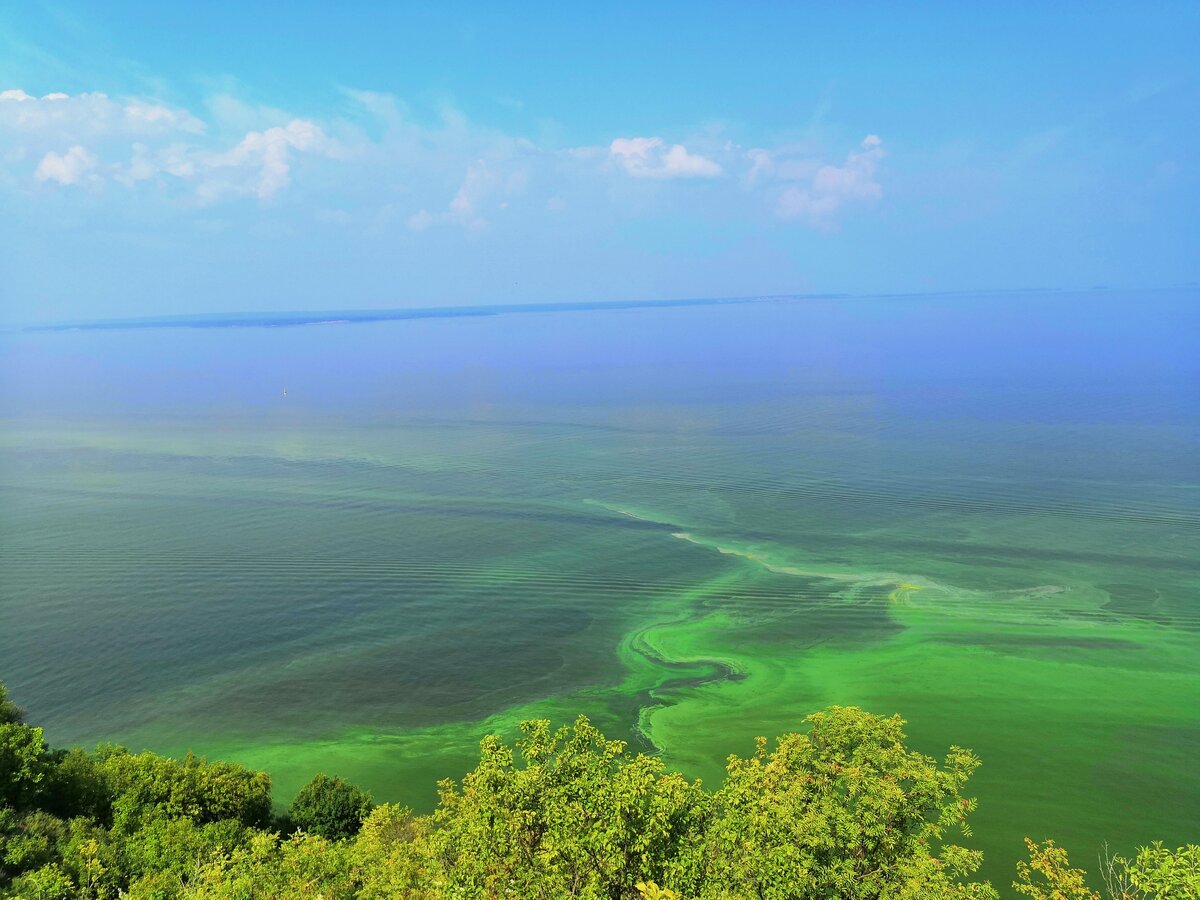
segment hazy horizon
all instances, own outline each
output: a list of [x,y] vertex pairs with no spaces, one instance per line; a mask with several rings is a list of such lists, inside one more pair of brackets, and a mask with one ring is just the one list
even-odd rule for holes
[[163,327],[287,327],[309,325],[350,325],[393,320],[549,312],[591,311],[696,306],[739,305],[771,302],[897,300],[914,298],[979,297],[1034,294],[1048,297],[1096,294],[1127,294],[1133,303],[1139,294],[1195,290],[1200,281],[1175,285],[1125,286],[983,288],[939,291],[903,291],[860,293],[811,292],[759,295],[610,300],[545,301],[537,303],[486,303],[436,306],[320,307],[270,310],[260,309],[242,309],[219,312],[200,310],[194,312],[108,318],[68,319],[0,323],[0,328],[51,331],[69,329]]

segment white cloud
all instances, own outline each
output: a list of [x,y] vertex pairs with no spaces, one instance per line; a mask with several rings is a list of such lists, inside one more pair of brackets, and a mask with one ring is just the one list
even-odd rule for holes
[[485,162],[481,160],[473,163],[468,167],[463,183],[449,204],[448,218],[466,227],[479,229],[487,226],[487,220],[480,214],[479,206],[484,197],[496,189],[497,179]]
[[387,93],[364,90],[345,89],[344,93],[362,106],[365,111],[378,120],[387,124],[396,125],[402,121],[404,111],[402,105],[396,97]]
[[462,184],[450,202],[444,218],[471,230],[481,230],[490,224],[484,214],[486,205],[494,211],[508,208],[508,199],[524,192],[528,182],[528,174],[524,168],[511,169],[504,175],[504,166],[511,163],[506,160],[490,162],[481,159],[473,162],[468,166]]
[[152,148],[142,142],[135,142],[131,147],[131,156],[128,164],[116,167],[115,179],[127,186],[132,186],[138,182],[153,179],[162,172],[180,179],[189,179],[196,175],[198,166],[195,154],[187,144],[174,143],[164,147]]
[[715,162],[697,154],[691,154],[681,145],[676,144],[672,146],[662,158],[663,164],[662,177],[715,177],[721,174],[721,167]]
[[97,159],[83,147],[77,145],[72,147],[64,154],[49,152],[42,158],[35,172],[35,178],[39,181],[55,181],[62,185],[72,185],[79,184],[83,178],[97,166]]
[[[883,193],[877,175],[884,148],[873,134],[840,163],[831,164],[803,146],[740,148],[712,130],[688,146],[655,136],[617,137],[607,144],[551,150],[522,137],[474,124],[452,109],[413,111],[396,96],[348,90],[345,115],[320,122],[219,94],[204,102],[203,120],[185,109],[146,98],[112,98],[100,92],[35,96],[15,87],[0,94],[0,189],[28,190],[32,184],[91,185],[107,181],[134,191],[154,185],[158,195],[182,209],[243,198],[273,199],[298,180],[312,178],[313,191],[305,196],[321,209],[347,209],[362,228],[425,231],[446,222],[470,230],[486,229],[494,219],[520,224],[523,216],[559,213],[568,207],[581,216],[608,205],[618,215],[655,215],[674,195],[627,184],[614,196],[613,172],[641,181],[731,178],[695,200],[713,204],[713,215],[756,209],[758,214],[831,228],[846,207],[876,201]],[[329,158],[346,163],[335,184],[328,174]],[[718,197],[724,186],[732,193],[752,192],[759,202],[747,205],[744,196]],[[631,191],[640,199],[628,204]]]
[[8,89],[0,93],[0,131],[10,131],[25,137],[45,136],[54,139],[85,139],[89,142],[108,139],[134,139],[174,132],[200,135],[205,129],[203,122],[184,109],[141,99],[118,101],[101,92],[91,92],[74,95],[56,92],[36,98],[19,89]]
[[785,189],[778,198],[777,213],[783,219],[801,219],[819,227],[830,227],[836,213],[848,203],[876,201],[882,196],[882,187],[876,179],[876,174],[884,153],[880,137],[870,135],[862,141],[859,150],[851,151],[842,166],[824,165],[819,167],[807,185],[794,185]]
[[251,131],[232,149],[209,160],[208,165],[215,168],[247,168],[258,172],[252,190],[259,198],[266,199],[290,184],[291,159],[292,151],[333,153],[334,145],[319,126],[310,121],[295,119],[283,127],[273,127],[261,132]]
[[750,187],[756,186],[761,180],[769,178],[774,174],[775,168],[774,161],[770,153],[763,149],[750,149],[746,154],[752,163],[751,169],[745,176],[745,182]]
[[[123,109],[125,120],[131,127],[143,130],[183,131],[193,133],[202,133],[205,125],[185,111],[161,105],[135,100],[124,105]],[[48,95],[47,99],[69,100],[65,95]]]
[[635,137],[613,139],[609,149],[610,158],[626,172],[633,177],[666,179],[675,178],[712,178],[720,175],[722,170],[719,164],[703,156],[689,152],[682,144],[674,144],[668,148],[659,137]]
[[613,140],[610,146],[610,154],[621,159],[622,163],[626,165],[649,164],[652,152],[663,145],[661,138],[618,138]]

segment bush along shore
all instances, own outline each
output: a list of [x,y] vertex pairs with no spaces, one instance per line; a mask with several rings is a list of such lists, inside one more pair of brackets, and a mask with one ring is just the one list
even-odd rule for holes
[[[479,765],[459,782],[443,781],[436,811],[423,817],[394,804],[375,805],[367,793],[339,778],[318,773],[281,816],[273,812],[270,777],[238,765],[189,757],[178,760],[107,745],[90,752],[47,748],[41,728],[28,724],[0,684],[0,897],[52,900],[71,898],[327,898],[632,898],[636,900],[699,898],[972,898],[1000,898],[997,886],[974,879],[982,854],[969,848],[969,817],[976,805],[965,789],[980,761],[970,751],[953,746],[941,762],[906,748],[900,717],[880,717],[852,707],[833,707],[807,717],[802,730],[769,743],[760,737],[752,756],[730,758],[724,785],[713,791],[604,736],[584,718],[556,730],[546,721],[525,722],[515,745],[491,735],[482,741]],[[1029,860],[1021,863],[1003,894],[1053,900],[1200,898],[1200,846],[1145,846],[1130,859],[1111,856],[1101,863],[1099,894],[1053,841],[1027,841]]]

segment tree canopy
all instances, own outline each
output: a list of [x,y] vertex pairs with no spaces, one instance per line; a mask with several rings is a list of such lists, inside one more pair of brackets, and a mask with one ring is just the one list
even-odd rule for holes
[[[270,776],[232,763],[173,759],[106,745],[92,752],[49,749],[41,729],[23,723],[0,684],[0,897],[39,900],[124,897],[157,900],[292,898],[585,898],[615,900],[703,900],[734,897],[920,900],[987,900],[1001,896],[991,884],[974,880],[982,855],[966,846],[975,800],[964,792],[979,761],[970,751],[952,747],[940,762],[906,747],[902,719],[835,706],[806,718],[803,729],[770,743],[760,737],[752,756],[729,758],[725,782],[715,791],[666,768],[662,760],[608,739],[584,717],[556,730],[546,721],[525,722],[514,745],[495,735],[483,739],[479,765],[459,782],[443,781],[437,808],[425,817],[393,804],[373,805],[367,793],[340,778],[319,774],[299,792],[284,816],[273,816]],[[1110,855],[1101,874],[1109,898],[1200,898],[1200,845],[1170,849],[1154,843],[1128,859]],[[1098,900],[1101,896],[1054,842],[1029,843],[1030,861],[1019,864],[1013,891],[1040,900]]]
[[337,840],[353,837],[359,830],[363,820],[370,812],[374,805],[366,792],[340,778],[319,773],[299,791],[288,810],[288,818],[293,825],[301,830],[332,840]]
[[20,722],[22,718],[22,712],[18,706],[9,698],[7,689],[3,683],[0,683],[0,725],[16,723]]

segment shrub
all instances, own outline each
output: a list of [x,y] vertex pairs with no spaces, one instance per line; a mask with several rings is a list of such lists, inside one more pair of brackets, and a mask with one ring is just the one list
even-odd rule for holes
[[337,777],[332,778],[322,773],[317,775],[299,791],[288,812],[288,818],[294,826],[304,831],[332,840],[339,840],[352,837],[357,834],[363,821],[373,808],[370,796],[355,786]]

